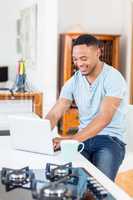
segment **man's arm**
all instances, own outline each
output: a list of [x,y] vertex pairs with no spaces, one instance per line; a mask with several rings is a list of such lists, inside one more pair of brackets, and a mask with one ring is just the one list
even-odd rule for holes
[[69,100],[64,98],[60,98],[57,102],[49,112],[46,116],[45,118],[50,120],[51,124],[51,128],[53,129],[56,125],[59,120],[68,109],[70,108],[72,101]]
[[88,126],[83,129],[78,133],[71,137],[73,138],[70,139],[74,139],[80,141],[84,141],[96,135],[110,123],[114,115],[120,104],[121,100],[120,98],[112,97],[107,96],[109,97],[104,97],[103,101],[102,101],[99,113],[91,122]]

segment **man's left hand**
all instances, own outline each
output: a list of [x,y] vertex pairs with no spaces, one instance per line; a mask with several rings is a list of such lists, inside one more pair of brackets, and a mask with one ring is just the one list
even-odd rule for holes
[[67,136],[63,137],[57,137],[53,138],[53,142],[54,148],[55,151],[59,149],[60,149],[60,142],[63,140],[72,139],[72,136]]

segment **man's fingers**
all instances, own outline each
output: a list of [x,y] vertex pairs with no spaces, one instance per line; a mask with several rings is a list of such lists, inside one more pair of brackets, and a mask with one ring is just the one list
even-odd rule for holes
[[56,150],[60,149],[60,145],[58,144],[54,146],[54,150]]
[[60,148],[60,140],[59,140],[56,138],[54,138],[53,141],[54,150],[56,150]]

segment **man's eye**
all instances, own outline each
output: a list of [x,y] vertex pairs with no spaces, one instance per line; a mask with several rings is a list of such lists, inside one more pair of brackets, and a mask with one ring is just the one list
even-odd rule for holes
[[88,58],[85,57],[81,58],[81,61],[87,61],[87,59]]
[[73,59],[73,62],[76,62],[77,60],[78,59]]

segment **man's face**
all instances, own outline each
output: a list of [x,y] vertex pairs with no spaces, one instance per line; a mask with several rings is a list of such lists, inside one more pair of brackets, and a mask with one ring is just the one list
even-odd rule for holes
[[100,49],[98,47],[92,46],[88,46],[84,44],[82,45],[77,45],[73,47],[73,56],[72,54],[74,65],[79,69],[82,74],[83,75],[88,76],[86,75],[91,75],[94,71],[99,60],[100,53]]

